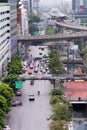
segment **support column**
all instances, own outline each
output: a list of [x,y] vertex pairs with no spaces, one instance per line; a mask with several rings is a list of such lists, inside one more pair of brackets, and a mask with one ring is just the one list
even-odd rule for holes
[[61,78],[57,77],[55,79],[55,88],[60,88],[61,87],[60,84],[60,79]]

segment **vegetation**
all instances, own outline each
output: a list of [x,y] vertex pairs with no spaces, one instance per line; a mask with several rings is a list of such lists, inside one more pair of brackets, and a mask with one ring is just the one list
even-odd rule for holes
[[65,73],[65,71],[63,67],[63,65],[60,60],[60,55],[58,51],[56,50],[52,50],[49,54],[49,62],[48,66],[50,70],[50,73],[53,74],[61,74]]
[[9,62],[8,67],[8,74],[18,74],[16,75],[23,73],[21,72],[22,68],[21,59],[19,56],[17,56],[13,58],[11,62]]
[[51,35],[56,33],[55,29],[54,29],[50,27],[51,28],[47,28],[46,33],[47,35]]
[[2,129],[5,124],[4,120],[7,114],[11,109],[11,102],[13,97],[16,90],[15,85],[15,81],[19,81],[20,80],[17,76],[17,75],[22,73],[21,69],[22,70],[21,60],[19,56],[15,56],[8,65],[8,74],[3,80],[1,85],[0,83],[0,130],[2,130]]
[[67,128],[69,121],[71,120],[71,116],[72,108],[70,103],[69,105],[69,101],[68,103],[65,99],[63,90],[60,88],[56,89],[53,89],[51,93],[52,93],[52,96],[50,100],[50,104],[52,105],[52,113],[53,113],[50,118],[52,120],[49,126],[50,128],[50,130],[68,130],[68,126]]
[[38,32],[39,30],[36,24],[32,23],[30,23],[29,26],[29,31],[31,35],[34,35],[34,32]]
[[29,31],[31,35],[34,35],[34,32],[38,32],[39,30],[38,26],[35,24],[40,22],[40,20],[39,16],[37,16],[30,14],[29,17]]
[[4,79],[3,82],[7,83],[13,90],[15,93],[16,90],[15,86],[15,82],[20,80],[17,76],[16,74],[11,74],[7,75]]
[[4,83],[3,83],[1,84],[0,85],[0,130],[2,130],[3,127],[5,122],[4,123],[4,119],[6,115],[10,110],[11,105],[11,101],[13,97],[14,93],[13,95],[13,90],[9,87],[10,86]]

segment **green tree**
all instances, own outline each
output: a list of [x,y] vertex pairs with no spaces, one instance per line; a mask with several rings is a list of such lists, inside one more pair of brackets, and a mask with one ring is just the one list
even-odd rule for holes
[[51,35],[56,33],[55,30],[56,29],[51,28],[47,28],[46,33],[47,35]]
[[9,106],[8,108],[7,99],[6,98],[0,95],[0,107],[4,113],[1,114],[4,114],[0,116],[4,116],[6,113],[7,111],[8,113]]
[[[7,101],[7,106],[10,107],[11,105],[11,101],[13,97],[14,94],[13,93],[12,87],[11,89],[8,84],[3,83],[1,84],[0,85],[0,95],[2,95]],[[9,107],[8,110],[9,112]],[[5,106],[5,108],[6,108],[6,107]]]
[[54,121],[50,123],[49,128],[50,126],[50,130],[68,130],[68,128],[64,128],[64,125],[67,123],[65,121],[61,121],[57,120],[59,121]]
[[52,97],[54,95],[61,95],[61,97],[64,93],[64,90],[61,88],[55,88],[53,89],[52,89],[51,93]]
[[84,53],[84,57],[82,58],[84,58],[84,62],[85,62],[87,68],[87,48],[85,48],[83,52]]
[[15,93],[16,90],[15,86],[15,82],[21,80],[17,77],[18,76],[14,74],[10,74],[6,76],[3,80],[3,82],[7,83],[13,90]]
[[37,25],[34,24],[34,23],[30,23],[32,24],[29,24],[29,30],[30,34],[32,34],[33,36],[34,32],[38,32],[39,30],[37,26]]
[[10,63],[9,61],[8,68],[8,74],[21,74],[22,72],[21,73],[22,68],[21,59],[19,56],[14,57],[11,61]]
[[61,64],[60,56],[59,52],[56,50],[52,50],[49,54],[49,62],[48,66],[50,71],[50,73],[55,74],[61,74],[65,73],[65,72],[62,62]]
[[61,120],[70,121],[71,119],[71,112],[69,107],[70,106],[62,103],[56,103],[52,110],[53,112],[53,116],[52,114],[51,119],[55,121],[56,120]]
[[30,14],[29,17],[29,23],[39,23],[40,21],[40,17],[35,15]]

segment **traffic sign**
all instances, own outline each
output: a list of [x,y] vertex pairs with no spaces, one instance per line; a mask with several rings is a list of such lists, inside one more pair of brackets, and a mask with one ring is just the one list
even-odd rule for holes
[[18,81],[16,82],[15,83],[17,89],[23,88],[23,84],[22,81]]

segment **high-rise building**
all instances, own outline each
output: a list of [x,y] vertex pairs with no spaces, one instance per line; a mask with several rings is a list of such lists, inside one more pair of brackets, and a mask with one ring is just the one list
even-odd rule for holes
[[18,31],[18,33],[17,31],[18,35],[28,35],[29,29],[28,24],[29,10],[29,3],[28,2],[30,1],[26,0],[21,0],[17,3],[20,5],[16,7],[18,7],[17,10],[17,17],[18,15],[17,19]]
[[87,0],[72,0],[72,8],[73,12],[76,16],[79,15],[79,17],[87,17]]
[[33,0],[29,0],[29,13],[32,14],[32,10]]
[[9,61],[11,58],[11,51],[10,36],[10,5],[7,3],[0,3],[0,77],[5,76],[7,72],[7,65]]
[[37,15],[38,14],[39,4],[39,0],[33,0],[33,6],[32,4],[33,9],[32,7],[33,13],[33,14]]
[[17,45],[18,47],[17,42],[17,0],[0,0],[0,3],[9,3],[10,7],[10,36],[11,50],[11,57],[15,56],[15,55],[17,52]]

